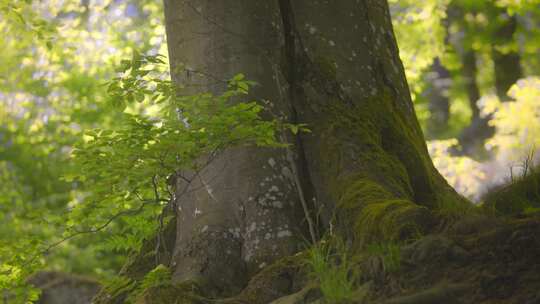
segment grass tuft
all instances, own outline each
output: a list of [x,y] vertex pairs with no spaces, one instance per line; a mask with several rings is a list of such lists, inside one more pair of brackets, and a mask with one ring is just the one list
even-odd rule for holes
[[359,276],[358,266],[347,249],[347,247],[341,239],[333,238],[330,240],[324,240],[308,250],[307,263],[310,267],[310,274],[313,279],[318,282],[321,291],[324,297],[325,303],[341,304],[352,303],[359,303],[366,295],[366,291],[357,287]]

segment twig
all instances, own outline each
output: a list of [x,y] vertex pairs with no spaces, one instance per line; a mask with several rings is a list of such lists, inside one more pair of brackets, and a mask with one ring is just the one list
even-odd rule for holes
[[33,257],[27,264],[31,264],[37,260],[39,256],[46,254],[56,247],[65,242],[71,239],[81,235],[87,234],[96,233],[101,231],[107,227],[115,220],[123,216],[131,214],[136,214],[142,211],[148,202],[149,201],[145,201],[136,209],[127,210],[119,212],[111,217],[104,223],[100,226],[86,230],[75,231],[75,232],[63,238],[58,241],[48,245],[45,249],[42,250]]
[[297,167],[293,157],[292,152],[290,148],[286,148],[286,157],[290,164],[293,172],[292,172],[294,177],[294,181],[303,210],[306,221],[307,221],[310,234],[312,243],[315,244],[317,243],[317,237],[315,231],[314,225],[304,194],[298,175]]

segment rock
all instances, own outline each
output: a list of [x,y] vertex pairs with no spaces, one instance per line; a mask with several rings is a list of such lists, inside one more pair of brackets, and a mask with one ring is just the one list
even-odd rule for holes
[[37,304],[90,304],[95,294],[99,291],[100,287],[98,282],[89,278],[77,275],[59,272],[40,272],[29,278],[28,282],[36,287],[41,289],[42,293]]
[[459,297],[467,290],[467,286],[463,284],[452,284],[448,285],[444,285],[435,287],[419,292],[415,294],[406,296],[402,296],[390,299],[384,302],[384,304],[455,304],[459,303]]
[[465,235],[478,233],[493,230],[501,226],[501,220],[496,218],[483,215],[475,215],[471,216],[466,216],[453,224],[449,232],[460,235]]
[[459,262],[466,261],[471,255],[464,249],[448,238],[438,235],[429,235],[404,248],[403,251],[403,258],[408,262],[416,265],[428,262],[440,261],[443,260],[453,262],[451,261]]

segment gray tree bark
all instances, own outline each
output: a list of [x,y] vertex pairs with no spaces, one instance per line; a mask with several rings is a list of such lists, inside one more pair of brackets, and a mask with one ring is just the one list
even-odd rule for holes
[[[184,185],[178,184],[179,203],[176,246],[174,254],[175,279],[179,281],[193,280],[203,285],[208,285],[218,293],[235,293],[246,284],[248,277],[276,259],[296,252],[303,236],[302,224],[296,215],[300,205],[294,174],[296,163],[288,157],[286,149],[235,148],[227,151],[211,162],[188,189],[188,195],[182,196]],[[245,73],[249,79],[260,83],[251,91],[251,97],[272,102],[268,115],[278,115],[290,120],[291,108],[280,96],[282,79],[279,73],[279,23],[278,4],[274,1],[172,1],[165,1],[166,24],[172,75],[175,82],[186,87],[188,91],[209,91],[217,93],[225,89],[226,81],[238,73]]]
[[[275,259],[296,252],[299,238],[306,237],[301,226],[302,216],[297,210],[302,196],[316,210],[322,210],[323,222],[327,225],[346,197],[356,190],[351,185],[366,180],[379,185],[393,197],[409,201],[423,211],[422,206],[433,208],[441,201],[441,194],[452,192],[431,164],[413,108],[394,36],[386,3],[379,1],[343,1],[331,2],[295,1],[174,1],[165,1],[166,23],[173,79],[184,86],[215,91],[223,89],[221,81],[241,72],[260,84],[251,94],[259,100],[269,100],[273,106],[269,112],[295,122],[308,123],[312,131],[294,140],[296,152],[292,162],[286,151],[266,149],[240,148],[229,151],[216,160],[201,175],[191,194],[179,203],[175,260],[175,276],[177,280],[204,280],[224,290],[236,290],[244,285],[247,278]],[[348,202],[347,208],[360,208],[363,202]],[[186,73],[186,68],[196,72]]]
[[[393,32],[387,2],[378,0],[345,0],[333,1],[289,0],[165,0],[166,27],[173,80],[189,91],[209,91],[218,93],[224,89],[224,81],[239,72],[260,84],[251,91],[251,97],[268,104],[266,115],[295,123],[308,123],[311,133],[283,136],[291,145],[290,149],[237,148],[228,150],[213,161],[184,192],[186,185],[177,182],[176,237],[171,265],[176,283],[193,282],[205,296],[219,297],[240,293],[246,297],[237,303],[268,303],[289,292],[298,284],[288,270],[276,271],[275,261],[298,252],[309,238],[304,208],[323,233],[329,229],[347,239],[354,250],[371,240],[403,238],[412,233],[427,231],[439,222],[434,212],[446,204],[467,204],[438,173],[431,162],[412,104]],[[280,277],[272,283],[261,283],[261,274]],[[140,303],[153,303],[150,296]],[[284,263],[289,270],[295,263]]]

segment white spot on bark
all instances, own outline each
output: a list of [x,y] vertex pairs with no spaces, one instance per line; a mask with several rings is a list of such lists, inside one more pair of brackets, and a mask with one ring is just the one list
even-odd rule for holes
[[229,229],[229,232],[236,238],[240,238],[241,234],[240,236],[240,228],[237,228],[233,229]]
[[207,183],[203,181],[203,183],[207,192],[212,199],[212,200],[217,201],[213,194],[213,190]]
[[271,157],[268,161],[269,165],[272,167],[274,167],[276,163],[276,161],[272,158]]
[[280,201],[274,201],[272,204],[274,207],[279,209],[283,208],[283,203]]
[[248,229],[248,232],[252,232],[256,230],[256,223],[254,222],[253,221]]
[[292,233],[288,230],[282,230],[284,231],[280,231],[277,233],[277,237],[280,238],[288,237],[292,236]]
[[282,175],[286,177],[287,178],[292,179],[293,177],[291,170],[287,167],[283,167],[281,171]]

